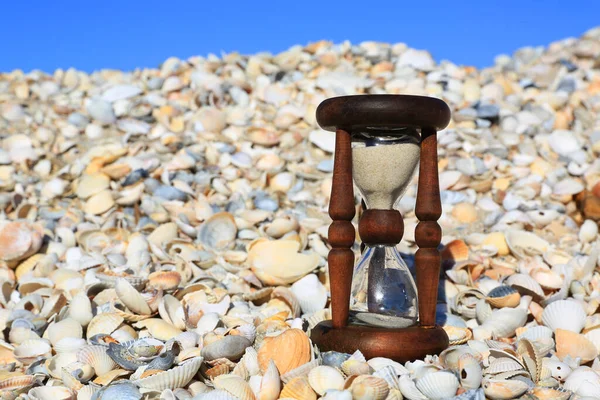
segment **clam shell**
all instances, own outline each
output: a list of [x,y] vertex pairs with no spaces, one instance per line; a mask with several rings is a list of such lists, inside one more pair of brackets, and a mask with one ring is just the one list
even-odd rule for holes
[[99,345],[89,345],[80,349],[77,353],[77,359],[78,361],[92,366],[98,376],[105,374],[117,367],[117,365],[110,357],[107,353],[107,348]]
[[286,398],[300,400],[316,400],[317,396],[311,387],[308,381],[307,377],[302,376],[293,378],[286,383],[283,388],[280,394],[280,399]]
[[[185,313],[183,307],[178,299],[171,295],[167,294],[168,295],[164,295],[160,302],[158,309],[160,317],[165,321],[169,323],[179,329],[186,329],[185,318]],[[201,334],[206,332],[199,331],[197,332]],[[218,318],[217,321],[218,324]]]
[[493,306],[497,308],[508,307],[515,307],[519,304],[521,297],[519,293],[514,287],[502,285],[495,288],[490,291],[487,295],[487,301]]
[[511,337],[515,334],[517,328],[521,327],[527,322],[527,311],[519,308],[501,308],[493,311],[491,315],[484,323],[481,327],[482,328],[490,331],[498,337],[504,338]]
[[216,249],[223,249],[227,247],[235,240],[237,233],[237,227],[233,215],[227,212],[220,212],[212,216],[201,225],[198,234],[199,241],[206,247]]
[[403,365],[397,362],[387,358],[381,357],[376,357],[367,361],[370,367],[375,371],[377,371],[383,368],[390,366],[394,369],[397,376],[401,375],[410,373]]
[[341,364],[341,368],[344,373],[348,376],[357,375],[366,375],[371,373],[371,369],[368,363],[359,360],[353,359],[348,359]]
[[451,373],[443,371],[433,372],[425,375],[416,381],[416,385],[420,392],[421,392],[430,399],[435,400],[439,400],[454,396],[459,386],[459,382],[455,375]]
[[327,366],[319,366],[311,370],[307,377],[310,385],[317,394],[323,396],[327,390],[342,390],[344,386],[345,380],[341,373],[335,368]]
[[577,302],[573,300],[558,300],[548,305],[544,310],[542,314],[542,320],[544,324],[556,332],[557,329],[561,329],[579,333],[585,325],[586,313],[583,307]]
[[73,298],[69,306],[68,313],[68,317],[73,319],[79,323],[82,327],[86,327],[93,318],[92,306],[90,300],[85,293],[77,293]]
[[114,199],[110,190],[103,190],[89,197],[89,198],[84,205],[83,209],[85,213],[95,215],[99,215],[104,213],[111,209],[115,204]]
[[311,359],[311,346],[308,337],[302,330],[296,329],[288,329],[277,336],[265,338],[258,352],[258,360],[261,370],[265,371],[268,366],[270,360],[274,361],[279,371],[282,375],[310,361]]
[[565,381],[563,388],[575,393],[579,393],[579,390],[587,383],[594,385],[600,385],[600,375],[599,375],[589,367],[581,366],[574,370],[570,374]]
[[506,242],[512,254],[518,258],[522,259],[529,256],[542,255],[551,246],[547,241],[530,232],[517,230],[510,230],[505,233]]
[[482,369],[479,361],[470,353],[466,353],[459,357],[458,364],[458,370],[460,381],[461,386],[465,389],[476,389],[480,387],[482,378]]
[[0,259],[7,261],[16,261],[24,259],[36,253],[41,246],[43,235],[39,229],[34,225],[27,221],[12,221],[0,226]]
[[35,361],[39,357],[49,357],[51,353],[51,346],[47,340],[43,339],[29,339],[24,341],[20,344],[14,349],[14,357],[18,360],[24,364],[30,364]]
[[542,288],[538,282],[530,276],[525,274],[513,274],[506,279],[504,283],[513,287],[519,291],[523,295],[527,295],[531,296],[536,301],[542,300],[545,296]]
[[89,322],[86,333],[86,337],[88,340],[92,337],[99,334],[109,334],[116,330],[119,326],[124,320],[123,318],[115,313],[102,313],[97,315]]
[[165,341],[182,333],[182,331],[174,326],[165,321],[161,319],[154,318],[150,318],[136,323],[133,325],[137,328],[146,328],[154,338]]
[[152,311],[142,295],[126,280],[121,278],[116,280],[115,289],[120,301],[130,310],[135,313],[141,315],[148,315],[152,314]]
[[[249,249],[248,262],[252,270],[261,281],[270,285],[283,285],[295,282],[316,268],[321,258],[316,253],[304,254],[298,253],[300,245],[297,241],[289,240],[276,240],[272,241],[264,240],[256,243]],[[286,268],[279,268],[285,263]]]
[[82,338],[70,337],[65,337],[57,342],[54,346],[55,353],[67,353],[76,352],[82,347],[86,344],[86,340]]
[[269,365],[263,376],[261,380],[259,393],[256,400],[274,400],[278,399],[280,393],[281,387],[280,376],[276,366],[274,362],[270,361]]
[[390,389],[395,389],[399,391],[400,390],[399,385],[398,376],[393,366],[389,365],[384,367],[373,373],[373,377],[374,376],[384,379],[387,383]]
[[167,371],[161,372],[151,376],[133,381],[135,385],[141,388],[157,391],[161,391],[167,389],[173,389],[186,386],[198,371],[203,360],[202,356],[187,361]]
[[583,364],[595,359],[598,355],[598,351],[595,345],[583,335],[570,331],[564,330],[559,328],[555,330],[556,346],[556,355],[562,360],[569,355],[572,358],[580,357]]
[[525,382],[518,380],[503,380],[487,378],[483,378],[482,384],[485,394],[489,399],[494,400],[514,399],[525,393],[530,388]]
[[82,338],[83,334],[83,330],[81,325],[76,320],[69,318],[60,321],[52,324],[47,328],[46,332],[51,343],[54,347],[62,338]]
[[359,375],[351,382],[350,390],[352,393],[353,399],[358,400],[384,400],[387,396],[389,392],[389,388],[387,383],[384,379],[369,375]]
[[223,390],[241,400],[254,400],[255,396],[251,388],[247,382],[239,376],[233,375],[219,375],[213,381],[216,389]]
[[530,392],[536,399],[543,400],[568,400],[572,394],[570,391],[562,389],[557,388],[539,387],[534,387]]
[[319,280],[315,274],[310,274],[297,281],[291,286],[291,290],[295,295],[304,314],[312,314],[326,307],[327,301],[327,289]]

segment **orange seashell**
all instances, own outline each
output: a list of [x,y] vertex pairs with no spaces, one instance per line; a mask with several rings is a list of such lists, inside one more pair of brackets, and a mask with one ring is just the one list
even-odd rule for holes
[[171,290],[177,288],[181,282],[181,274],[176,271],[158,271],[150,274],[148,278],[149,279],[148,286],[158,289],[167,290]]
[[308,378],[304,376],[291,379],[283,388],[280,394],[280,398],[287,398],[301,400],[317,400],[317,395],[311,387],[308,381]]
[[593,360],[598,356],[598,351],[593,343],[583,335],[563,329],[556,329],[555,335],[556,343],[556,354],[562,361],[565,357],[570,356],[574,359],[580,356],[582,364],[583,364]]
[[465,261],[469,258],[469,249],[467,245],[464,241],[458,239],[452,241],[447,244],[441,252],[442,260]]
[[274,337],[265,337],[261,346],[258,352],[258,360],[261,371],[266,371],[270,360],[274,361],[281,375],[310,361],[311,357],[311,345],[308,337],[301,329],[288,329],[279,335]]

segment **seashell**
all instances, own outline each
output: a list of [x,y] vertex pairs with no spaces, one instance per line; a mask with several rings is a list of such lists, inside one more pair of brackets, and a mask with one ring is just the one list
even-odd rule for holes
[[138,322],[134,324],[134,327],[139,328],[143,328],[148,329],[152,337],[161,340],[166,341],[173,337],[178,335],[183,332],[167,322],[160,319],[155,318],[151,318]]
[[100,376],[107,373],[116,367],[117,365],[107,353],[107,348],[99,345],[89,345],[80,349],[77,353],[77,361],[87,364],[93,367],[97,375]]
[[118,378],[124,376],[131,374],[131,372],[123,369],[114,369],[94,379],[93,383],[104,386],[106,386],[110,384]]
[[112,208],[115,204],[114,199],[110,190],[103,190],[88,198],[83,207],[83,211],[87,214],[98,215],[103,214]]
[[295,282],[291,287],[291,290],[298,300],[298,302],[304,314],[312,314],[326,307],[328,297],[326,288],[319,280],[315,274],[309,274]]
[[98,314],[89,322],[86,333],[86,337],[88,340],[92,337],[99,334],[109,334],[116,330],[119,326],[124,320],[123,318],[115,313],[102,313]]
[[393,366],[389,365],[384,367],[373,373],[373,377],[374,376],[384,379],[387,383],[390,389],[395,389],[399,391],[399,385],[398,376]]
[[202,356],[208,361],[210,361],[221,358],[226,358],[232,361],[236,361],[241,358],[244,353],[246,348],[253,344],[245,337],[232,335],[233,336],[226,336],[223,338],[214,342],[205,345],[202,349]]
[[109,188],[110,184],[110,179],[107,175],[100,173],[96,173],[92,174],[88,174],[79,179],[76,184],[76,188],[75,193],[78,197],[85,200],[86,199]]
[[498,337],[504,338],[513,336],[518,328],[523,326],[527,320],[527,311],[519,308],[501,308],[493,311],[491,315],[484,323],[481,327],[482,328],[490,331]]
[[317,396],[311,387],[308,381],[307,377],[302,376],[293,378],[286,383],[283,388],[280,394],[280,399],[284,399],[286,398],[300,400],[316,400]]
[[83,293],[77,293],[73,298],[69,306],[68,313],[68,317],[73,319],[79,323],[82,327],[86,327],[92,319],[93,317],[92,307],[90,299]]
[[289,329],[274,337],[266,337],[258,351],[258,360],[261,371],[265,371],[268,365],[269,360],[273,360],[277,366],[277,368],[282,375],[310,361],[312,352],[310,342],[306,334],[302,331],[298,329]]
[[256,400],[275,400],[279,398],[281,387],[280,376],[276,366],[274,362],[270,361],[269,365],[263,376],[261,380],[259,393]]
[[292,379],[298,377],[307,377],[311,370],[319,366],[319,360],[313,360],[289,371],[286,373],[281,375],[281,379],[284,383],[288,383]]
[[335,368],[327,366],[319,366],[311,370],[307,377],[310,385],[315,392],[321,396],[323,396],[327,390],[342,390],[344,386],[345,380],[341,373]]
[[54,347],[62,338],[81,338],[83,335],[83,330],[80,324],[75,320],[70,318],[66,318],[66,319],[50,324],[47,329],[46,332],[51,343]]
[[500,358],[496,358],[492,361],[489,362],[489,366],[484,372],[487,374],[497,374],[505,372],[523,370],[524,366],[519,362],[511,358],[501,357]]
[[482,369],[480,363],[472,354],[466,353],[459,357],[458,364],[458,370],[460,381],[461,386],[465,389],[476,389],[480,387],[482,378]]
[[571,367],[567,364],[558,360],[549,358],[544,358],[542,361],[542,368],[547,369],[552,377],[560,381],[564,381],[568,377],[572,371]]
[[82,338],[69,337],[65,337],[57,342],[54,346],[54,349],[57,354],[62,353],[70,353],[75,352],[86,344],[86,340]]
[[[453,240],[445,245],[441,252],[442,260],[451,260],[455,262],[459,262],[468,260],[469,256],[469,250],[467,245],[464,241],[460,240]],[[455,207],[453,211],[457,208]]]
[[17,261],[25,259],[36,253],[40,248],[42,244],[43,234],[39,227],[27,221],[11,221],[0,226],[0,259],[6,261]]
[[120,300],[128,309],[137,314],[142,315],[148,315],[152,314],[152,311],[142,295],[126,280],[122,278],[116,280],[115,289]]
[[71,374],[66,368],[62,368],[61,371],[61,379],[66,386],[68,388],[74,391],[77,391],[83,387],[83,384],[82,384],[77,380],[75,376],[71,375]]
[[48,359],[44,363],[49,374],[51,376],[58,379],[61,376],[62,368],[70,366],[72,364],[77,362],[76,353],[63,353],[53,356]]
[[581,366],[573,370],[567,378],[564,383],[563,388],[570,391],[575,393],[579,393],[579,391],[583,386],[587,384],[596,385],[600,385],[600,376],[594,371],[590,368],[585,366]]
[[93,395],[98,391],[100,390],[100,387],[95,385],[85,385],[80,389],[79,390],[77,394],[77,400],[91,400]]
[[570,391],[558,388],[538,387],[534,387],[530,392],[536,399],[543,400],[568,400],[572,394]]
[[515,230],[510,230],[505,233],[506,242],[512,254],[518,258],[523,259],[529,256],[541,255],[546,251],[547,251],[550,245],[547,241],[530,232]]
[[213,215],[201,225],[198,234],[198,239],[205,247],[217,249],[223,249],[227,247],[234,241],[237,234],[237,227],[233,215],[226,212],[222,212]]
[[14,349],[14,357],[22,363],[27,365],[32,363],[40,357],[46,358],[50,356],[51,352],[51,346],[47,340],[43,339],[29,339],[24,341],[16,347]]
[[552,270],[541,268],[534,268],[530,273],[531,277],[543,288],[555,290],[556,289],[560,289],[564,283],[564,279],[561,275],[556,272]]
[[598,225],[595,221],[587,219],[583,223],[580,227],[578,236],[580,241],[584,243],[589,243],[593,241],[597,238],[598,234]]
[[117,399],[120,400],[140,400],[142,396],[138,388],[129,382],[121,381],[101,389],[95,394],[93,398],[99,400]]
[[497,308],[508,307],[515,307],[519,304],[521,297],[517,290],[510,286],[506,286],[502,285],[495,288],[490,291],[487,295],[486,299],[492,306]]
[[[316,268],[319,262],[319,257],[316,253],[304,254],[299,254],[300,244],[296,241],[284,239],[272,241],[260,241],[253,244],[249,250],[248,258],[248,262],[252,270],[262,282],[271,285],[283,285],[295,282]],[[286,268],[279,268],[285,263]]]
[[[331,390],[326,393],[322,398],[322,399],[331,400],[352,400],[352,394],[350,391],[346,390],[341,391],[335,390]],[[387,399],[391,400],[396,399],[395,397],[390,398],[388,395]],[[402,399],[402,397],[398,397],[396,398],[400,400]]]
[[573,300],[559,300],[551,303],[545,308],[542,314],[542,320],[544,324],[556,332],[557,329],[561,329],[571,331],[577,333],[581,332],[585,324],[586,313],[582,306],[577,302]]
[[180,273],[176,271],[158,271],[151,273],[148,277],[148,286],[160,290],[171,290],[175,289],[180,285],[182,278]]
[[542,288],[538,282],[530,276],[525,274],[513,274],[506,279],[504,283],[513,287],[523,295],[527,295],[531,296],[536,301],[542,300],[545,296]]
[[472,331],[468,328],[460,328],[452,326],[444,326],[443,328],[446,332],[448,336],[451,346],[467,343],[466,342],[472,338]]
[[185,329],[186,326],[185,321],[185,313],[183,308],[179,300],[173,296],[168,294],[163,296],[161,300],[158,308],[159,314],[163,320],[169,323],[174,326],[178,329]]
[[598,351],[595,345],[583,335],[570,331],[558,328],[555,332],[556,342],[556,354],[562,361],[565,357],[570,356],[573,358],[580,358],[583,364],[595,359],[598,355]]
[[522,395],[530,388],[525,382],[518,380],[504,380],[488,378],[483,378],[482,385],[485,394],[489,399],[494,400],[514,399]]
[[381,357],[376,357],[367,361],[370,367],[375,371],[377,371],[381,369],[389,366],[393,368],[395,372],[395,374],[399,376],[400,375],[407,374],[410,372],[403,365],[387,358]]
[[553,330],[545,326],[536,326],[528,328],[523,332],[521,333],[518,332],[517,335],[519,339],[522,338],[528,339],[532,341],[535,341],[539,339],[552,338],[553,334]]
[[195,375],[199,369],[203,359],[201,356],[185,361],[185,362],[169,370],[165,371],[140,379],[134,380],[133,383],[140,388],[157,391],[161,391],[167,389],[173,389],[186,386]]
[[350,388],[354,400],[383,400],[389,395],[389,389],[387,383],[384,379],[369,375],[360,375],[353,379]]
[[400,390],[403,396],[409,400],[428,400],[428,397],[427,397],[417,389],[415,382],[411,379],[409,375],[401,375],[399,379],[399,384]]
[[371,369],[368,363],[358,360],[352,358],[345,361],[341,364],[341,368],[344,373],[348,376],[355,375],[367,375],[371,373]]
[[286,303],[289,307],[291,315],[290,316],[291,318],[295,318],[300,316],[301,311],[299,302],[294,293],[289,289],[285,287],[279,286],[274,289],[271,294],[271,298],[276,299],[280,299]]
[[69,389],[63,386],[42,386],[31,389],[28,393],[29,398],[33,400],[75,400],[77,396]]
[[462,346],[458,345],[454,345],[449,347],[440,353],[439,357],[439,361],[442,366],[447,369],[455,371],[458,371],[459,367],[459,358],[465,354],[470,354],[476,358],[477,358],[477,353],[472,349],[468,346],[464,345]]
[[435,400],[439,400],[454,396],[459,386],[459,382],[455,375],[449,372],[441,371],[437,372],[433,372],[425,375],[416,381],[416,386],[418,390],[430,399]]
[[19,375],[15,376],[11,376],[7,378],[0,379],[0,391],[14,391],[28,387],[36,384],[39,378],[34,375]]
[[216,389],[223,390],[241,400],[254,400],[255,396],[251,388],[245,380],[238,376],[234,375],[219,375],[213,381]]

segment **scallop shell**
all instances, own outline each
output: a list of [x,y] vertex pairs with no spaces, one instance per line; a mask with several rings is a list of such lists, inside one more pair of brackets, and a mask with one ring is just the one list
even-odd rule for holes
[[373,373],[373,377],[374,376],[384,379],[387,383],[390,389],[395,389],[399,391],[400,390],[399,385],[398,375],[395,370],[393,366],[389,365],[388,366],[381,368],[377,371]]
[[75,400],[76,396],[71,390],[65,387],[61,386],[43,386],[31,389],[28,393],[29,397],[33,400]]
[[315,392],[321,396],[323,396],[327,390],[343,390],[345,380],[341,373],[335,368],[327,366],[319,366],[310,371],[308,378],[309,383]]
[[327,301],[327,289],[319,280],[315,274],[310,274],[297,281],[291,286],[291,290],[295,295],[304,314],[312,314],[326,307]]
[[570,331],[564,330],[559,328],[555,330],[556,346],[556,355],[562,360],[569,355],[573,358],[580,357],[583,364],[595,359],[598,355],[598,351],[595,345],[583,335]]
[[223,390],[241,400],[254,400],[255,396],[251,388],[247,382],[239,376],[233,375],[218,375],[214,380],[214,384],[216,389]]
[[86,340],[82,338],[69,337],[65,337],[57,342],[54,346],[54,349],[57,354],[61,353],[65,353],[76,352],[82,347],[86,344]]
[[[316,253],[304,254],[297,253],[300,249],[300,243],[292,240],[273,240],[275,241],[262,240],[253,244],[249,250],[248,258],[248,262],[252,270],[261,281],[270,285],[284,285],[297,281],[317,267],[319,263],[320,258]],[[286,268],[281,268],[281,265],[286,265]]]
[[519,304],[521,297],[519,293],[514,287],[502,285],[495,288],[490,291],[487,295],[487,301],[493,306],[497,308],[508,307],[515,307]]
[[88,340],[92,337],[99,334],[109,334],[116,330],[119,326],[124,320],[123,318],[115,313],[102,313],[97,315],[89,322],[86,333],[86,337]]
[[317,396],[311,387],[308,381],[307,377],[302,376],[293,378],[286,383],[283,388],[280,394],[280,399],[286,398],[300,400],[316,400]]
[[485,374],[497,374],[505,372],[523,370],[524,366],[519,362],[511,358],[502,357],[500,358],[496,358],[492,361],[489,362],[489,366],[485,370]]
[[451,373],[442,371],[427,374],[417,380],[416,385],[420,392],[421,392],[430,399],[435,400],[439,400],[454,396],[459,386],[459,382],[455,375]]
[[281,375],[310,361],[311,359],[311,346],[308,337],[302,330],[296,329],[288,329],[277,336],[265,338],[258,352],[258,360],[261,370],[265,371],[268,366],[270,360],[274,361]]
[[384,379],[369,375],[360,375],[353,379],[350,388],[354,400],[385,400],[389,392],[389,388],[387,383]]
[[399,379],[399,384],[400,390],[403,396],[410,400],[428,400],[428,397],[427,397],[417,389],[415,382],[411,379],[409,375],[402,375]]
[[586,313],[584,309],[577,301],[571,300],[557,300],[546,306],[542,314],[542,319],[543,323],[554,331],[561,329],[579,333],[585,325]]
[[148,286],[160,290],[172,290],[177,288],[180,284],[182,280],[181,274],[176,271],[158,271],[151,273],[148,277]]
[[533,327],[527,328],[522,332],[517,332],[518,338],[523,338],[528,339],[532,341],[535,341],[539,339],[551,339],[553,336],[553,330],[545,326],[535,326]]
[[98,376],[105,374],[117,367],[117,365],[110,357],[107,353],[107,348],[99,345],[89,345],[80,349],[77,353],[77,360],[81,362],[92,366]]
[[514,399],[525,393],[529,388],[528,384],[519,380],[504,380],[488,378],[483,378],[482,384],[485,394],[489,399],[494,400]]
[[505,233],[506,242],[512,254],[518,258],[523,259],[529,256],[542,255],[551,246],[548,242],[531,232],[516,230],[510,230]]
[[46,332],[51,343],[54,347],[62,338],[82,338],[83,334],[83,330],[81,325],[75,320],[70,318],[66,318],[66,319],[53,323],[47,328]]
[[34,385],[38,380],[39,378],[34,375],[16,375],[18,376],[13,376],[6,378],[0,379],[0,391],[14,391]]
[[530,392],[536,399],[541,400],[568,400],[572,394],[572,392],[562,389],[557,388],[539,387],[534,387]]
[[281,374],[281,379],[284,383],[288,383],[292,379],[298,377],[307,377],[311,370],[319,366],[319,361],[315,359],[315,360],[309,362],[299,366],[291,370],[284,374]]
[[187,361],[167,371],[161,372],[151,376],[133,381],[134,384],[139,387],[156,391],[161,391],[167,389],[173,389],[186,386],[195,375],[199,369],[203,359],[201,356]]

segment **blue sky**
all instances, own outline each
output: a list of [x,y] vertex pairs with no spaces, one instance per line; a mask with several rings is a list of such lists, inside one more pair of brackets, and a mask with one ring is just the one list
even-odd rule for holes
[[600,24],[600,0],[508,0],[396,1],[281,0],[277,1],[169,0],[110,0],[100,1],[72,0],[54,1],[0,0],[0,71],[40,69],[47,72],[72,67],[86,71],[107,68],[129,70],[139,67],[156,67],[169,56],[184,58],[195,55],[236,51],[246,54],[262,51],[279,52],[293,45],[324,39],[340,42],[347,39],[354,43],[369,40],[406,43],[412,47],[429,50],[436,60],[448,59],[456,63],[481,67],[491,65],[496,54],[512,52],[525,45],[544,45],[562,38],[580,35],[590,28]]

